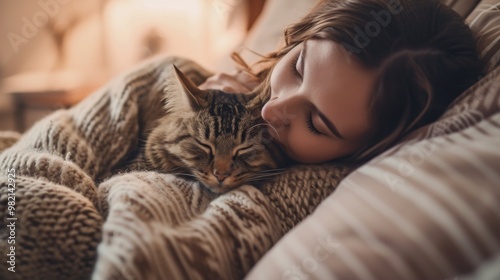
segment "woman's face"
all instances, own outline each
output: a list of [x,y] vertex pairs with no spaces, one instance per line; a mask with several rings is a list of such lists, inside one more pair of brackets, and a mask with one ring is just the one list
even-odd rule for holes
[[275,67],[271,75],[271,97],[269,102],[265,104],[261,113],[263,118],[275,128],[270,130],[273,136],[290,158],[303,163],[320,163],[352,154],[364,146],[372,132],[369,114],[369,99],[375,77],[375,72],[366,69],[349,57],[349,53],[336,43],[328,40],[310,40],[297,46],[281,59]]

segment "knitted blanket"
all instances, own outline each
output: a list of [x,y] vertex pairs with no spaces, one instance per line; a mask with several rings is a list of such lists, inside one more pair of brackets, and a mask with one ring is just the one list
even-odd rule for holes
[[190,60],[171,57],[152,60],[116,79],[72,108],[55,112],[37,123],[12,146],[0,153],[0,250],[2,257],[0,264],[0,279],[241,279],[262,256],[289,230],[314,211],[318,204],[331,193],[351,168],[329,164],[294,166],[259,186],[244,185],[220,196],[213,195],[198,183],[167,174],[152,172],[112,173],[137,148],[139,139],[144,139],[148,123],[161,116],[164,81],[173,63],[198,85],[211,74]]

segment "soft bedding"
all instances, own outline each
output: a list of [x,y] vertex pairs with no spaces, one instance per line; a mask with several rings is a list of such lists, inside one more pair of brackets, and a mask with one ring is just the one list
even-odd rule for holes
[[[173,63],[197,84],[202,82],[211,74],[189,60],[169,57],[152,60],[107,85],[73,108],[56,112],[37,123],[12,146],[0,153],[0,239],[0,251],[3,257],[14,251],[14,262],[0,261],[0,279],[136,279],[241,279],[251,268],[284,234],[310,214],[336,187],[340,180],[353,168],[329,164],[292,167],[271,180],[259,186],[245,185],[220,196],[213,195],[198,183],[167,174],[152,172],[131,172],[112,174],[116,167],[134,151],[139,140],[144,138],[146,124],[162,115],[162,94],[165,78]],[[15,187],[8,185],[8,175],[15,173]],[[8,208],[8,199],[15,195],[15,208]],[[7,222],[14,222],[15,227],[11,231],[7,226]],[[10,238],[15,238],[15,245],[5,242]]]
[[415,131],[399,144],[359,168],[344,179],[333,194],[323,201],[314,213],[278,242],[274,248],[260,260],[245,279],[249,280],[274,279],[466,279],[487,280],[499,279],[500,269],[499,265],[487,265],[500,255],[500,149],[500,66],[496,68],[459,97],[439,120]]

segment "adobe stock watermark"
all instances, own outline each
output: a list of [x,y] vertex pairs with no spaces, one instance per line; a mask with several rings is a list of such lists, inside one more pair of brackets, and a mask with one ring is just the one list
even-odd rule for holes
[[327,260],[333,254],[338,252],[338,250],[341,246],[332,235],[328,235],[324,238],[316,237],[316,244],[317,244],[314,248],[312,255],[307,256],[301,260],[300,264],[294,266],[290,268],[284,272],[281,278],[285,280],[301,280],[310,279],[309,275],[313,274],[318,268],[319,264]]
[[341,44],[348,53],[349,58],[352,53],[358,54],[371,43],[372,39],[378,36],[382,30],[384,28],[388,26],[392,20],[393,16],[402,12],[404,8],[399,0],[390,0],[387,4],[387,9],[385,10],[376,11],[372,10],[370,13],[374,20],[369,22],[365,24],[364,29],[358,26],[354,26],[354,30],[356,34],[353,39],[354,46],[346,42],[342,42]]
[[13,168],[7,170],[8,174],[8,178],[7,182],[8,186],[7,189],[8,205],[7,210],[6,225],[8,234],[7,243],[11,246],[7,246],[7,264],[9,265],[7,269],[10,272],[16,272],[16,224],[17,220],[16,213],[16,170]]
[[41,9],[36,12],[29,18],[25,16],[21,18],[21,33],[19,34],[12,32],[7,33],[7,38],[9,41],[11,46],[15,53],[19,52],[21,45],[29,43],[29,39],[34,38],[38,33],[39,29],[44,27],[49,22],[49,18],[55,16],[59,12],[62,5],[65,5],[72,0],[41,0],[37,3]]
[[464,111],[446,119],[441,120],[431,125],[429,134],[432,138],[428,141],[423,140],[422,144],[415,143],[417,144],[406,149],[409,152],[405,154],[404,158],[397,159],[397,173],[395,174],[391,172],[384,172],[384,177],[386,182],[392,191],[396,191],[399,185],[405,182],[407,178],[412,176],[420,165],[424,164],[435,152],[442,144],[446,143],[446,140],[441,136],[463,130],[479,122],[484,119],[483,114],[479,111],[466,107]]
[[236,7],[242,3],[242,0],[213,0],[211,4],[216,13],[220,19],[226,19],[229,13]]

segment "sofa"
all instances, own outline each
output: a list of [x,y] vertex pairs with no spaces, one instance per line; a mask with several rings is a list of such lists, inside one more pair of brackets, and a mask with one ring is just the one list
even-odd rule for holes
[[500,150],[500,2],[496,0],[472,1],[451,1],[444,1],[460,14],[477,35],[481,57],[487,61],[489,71],[485,77],[478,77],[477,83],[459,97],[439,120],[414,132],[400,143],[347,176],[333,193],[307,218],[279,241],[257,264],[245,279],[500,279]]

